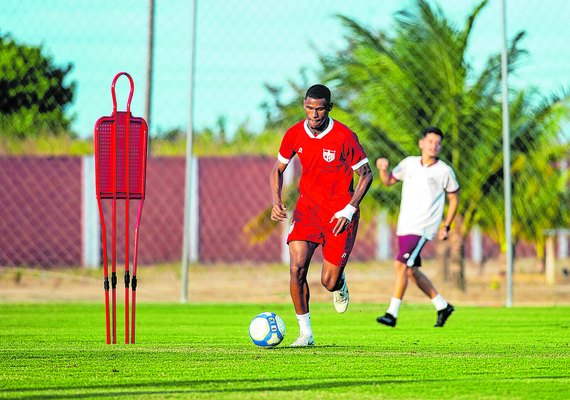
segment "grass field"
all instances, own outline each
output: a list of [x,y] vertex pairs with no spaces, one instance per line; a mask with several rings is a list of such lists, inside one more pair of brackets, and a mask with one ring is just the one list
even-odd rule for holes
[[[141,303],[137,309],[137,345],[105,345],[104,340],[104,316],[102,304],[45,304],[0,304],[0,398],[28,399],[96,398],[327,399],[435,399],[448,398],[471,399],[570,399],[570,307],[512,308],[459,307],[444,329],[434,329],[435,313],[430,305],[404,305],[396,329],[376,325],[375,317],[384,311],[384,306],[354,303],[346,314],[338,315],[330,304],[313,304],[312,321],[317,346],[313,348],[287,348],[297,335],[298,330],[291,304],[258,305],[203,304],[193,305]],[[250,342],[247,332],[249,321],[257,312],[272,310],[282,316],[288,329],[284,342],[279,347],[269,350],[259,349]],[[124,341],[123,314],[119,312],[119,340]]]

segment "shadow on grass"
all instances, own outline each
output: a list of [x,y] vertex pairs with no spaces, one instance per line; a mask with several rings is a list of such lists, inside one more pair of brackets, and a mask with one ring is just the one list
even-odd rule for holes
[[[570,379],[570,376],[540,376],[530,377],[491,378],[475,379],[473,377],[457,379],[397,379],[383,380],[379,379],[359,380],[340,380],[336,378],[331,378],[312,383],[301,383],[298,378],[278,379],[247,379],[219,380],[190,380],[107,385],[68,386],[31,388],[20,388],[2,389],[5,395],[9,393],[14,395],[21,394],[18,399],[53,399],[105,397],[146,396],[170,394],[168,395],[201,394],[243,394],[261,392],[290,392],[334,389],[356,387],[392,385],[405,385],[421,383],[461,382],[486,381],[553,380]],[[237,385],[250,385],[258,387],[234,387]],[[22,395],[31,392],[39,392],[35,394]],[[215,385],[215,388],[208,388],[207,385]]]

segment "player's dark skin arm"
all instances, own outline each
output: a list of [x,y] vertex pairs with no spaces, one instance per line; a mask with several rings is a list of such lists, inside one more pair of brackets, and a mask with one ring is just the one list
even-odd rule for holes
[[[349,204],[356,208],[357,208],[365,195],[369,189],[372,183],[373,179],[373,175],[370,167],[368,163],[358,168],[355,172],[359,177],[351,200]],[[350,221],[346,217],[342,217],[337,220],[335,227],[333,229],[333,234],[337,235],[343,231],[349,225]],[[332,222],[337,218],[333,216],[330,222]]]
[[273,203],[271,215],[271,219],[275,221],[285,221],[287,217],[286,206],[282,202],[281,196],[283,184],[283,174],[286,168],[287,168],[287,164],[284,164],[279,161],[277,161],[274,167],[271,172],[270,177],[270,186],[272,194],[272,203]]

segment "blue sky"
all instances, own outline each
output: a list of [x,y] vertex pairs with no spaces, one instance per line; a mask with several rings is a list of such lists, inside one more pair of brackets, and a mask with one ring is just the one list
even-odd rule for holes
[[[269,98],[263,83],[285,86],[288,80],[300,82],[300,69],[307,68],[309,80],[318,66],[315,48],[325,54],[343,46],[343,31],[334,14],[347,15],[370,27],[390,32],[395,12],[412,4],[412,0],[323,0],[319,2],[295,0],[198,0],[198,9],[194,127],[215,126],[218,116],[226,116],[230,131],[240,123],[247,121],[252,129],[259,129],[263,118],[259,105]],[[68,111],[75,115],[74,129],[83,137],[91,136],[94,123],[99,116],[111,114],[110,84],[117,71],[127,71],[132,75],[136,85],[132,108],[133,115],[143,116],[146,79],[148,0],[0,0],[0,33],[10,33],[19,43],[41,46],[57,65],[74,64],[70,78],[77,82],[76,99]],[[151,134],[173,128],[186,129],[189,121],[191,9],[189,0],[156,0],[156,24],[153,99]],[[528,36],[524,43],[531,55],[510,83],[522,86],[536,86],[546,93],[569,84],[570,58],[569,34],[570,2],[563,0],[509,0],[508,30],[509,36],[522,29],[527,30]],[[475,66],[481,66],[490,52],[499,52],[501,47],[500,0],[491,0],[475,26],[469,57]],[[462,24],[465,17],[478,1],[468,0],[439,0],[439,4],[449,18]],[[128,88],[125,79],[117,85],[119,109],[124,104]]]

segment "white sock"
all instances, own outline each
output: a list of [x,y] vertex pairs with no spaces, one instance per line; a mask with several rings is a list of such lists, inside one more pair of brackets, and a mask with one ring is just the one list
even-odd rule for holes
[[438,311],[442,310],[446,308],[448,304],[446,300],[439,294],[438,294],[433,298],[431,300],[437,311]]
[[313,334],[311,326],[310,317],[310,313],[308,313],[301,315],[297,315],[297,319],[299,324],[300,330],[300,335],[305,336],[312,336]]
[[400,299],[392,297],[387,312],[396,318],[397,318],[402,299]]

